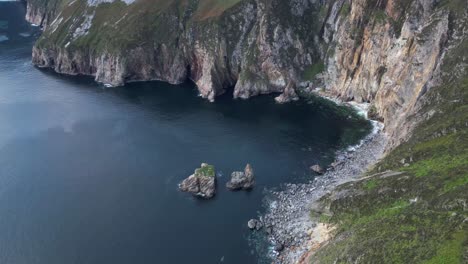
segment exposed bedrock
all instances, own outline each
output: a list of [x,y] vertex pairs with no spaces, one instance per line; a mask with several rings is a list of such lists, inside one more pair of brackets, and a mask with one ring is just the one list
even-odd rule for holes
[[287,101],[290,96],[295,97],[295,83],[306,67],[321,57],[318,44],[320,27],[305,26],[307,21],[314,21],[321,7],[318,3],[314,5],[305,0],[292,3],[286,1],[246,0],[232,1],[232,4],[218,3],[212,8],[198,1],[162,1],[157,6],[150,0],[143,0],[128,4],[120,1],[100,3],[78,0],[74,1],[62,0],[60,11],[53,20],[33,4],[29,4],[28,20],[46,26],[44,33],[35,46],[33,52],[33,62],[40,67],[53,67],[58,73],[93,75],[98,82],[119,86],[129,81],[162,80],[174,84],[180,83],[190,79],[196,84],[202,96],[212,101],[230,87],[234,87],[234,97],[243,98],[275,92],[281,93],[288,88],[282,101]]
[[413,0],[409,1],[399,0],[332,0],[328,1],[310,0],[248,0],[203,2],[194,0],[187,1],[141,0],[136,1],[30,0],[28,4],[28,20],[45,26],[45,31],[33,49],[33,62],[40,67],[52,67],[59,73],[93,75],[97,81],[117,86],[131,81],[162,80],[176,85],[190,79],[196,84],[201,95],[211,101],[234,86],[233,97],[244,99],[261,94],[280,93],[275,101],[282,103],[297,99],[303,92],[299,86],[307,81],[308,90],[319,87],[324,88],[327,93],[346,101],[370,102],[375,119],[384,120],[390,138],[389,149],[407,138],[418,119],[407,120],[408,116],[413,115],[420,107],[423,95],[437,83],[438,70],[446,50],[450,32],[450,13],[440,1]]

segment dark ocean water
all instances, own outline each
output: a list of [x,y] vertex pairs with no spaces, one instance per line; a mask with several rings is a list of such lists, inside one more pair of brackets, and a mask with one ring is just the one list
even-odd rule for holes
[[[232,100],[228,95],[210,104],[199,98],[192,84],[173,86],[159,82],[135,83],[119,88],[105,88],[86,77],[61,76],[46,70],[37,69],[31,65],[31,48],[40,31],[24,22],[25,7],[20,3],[0,2],[0,263],[28,264],[99,263],[256,263],[261,259],[249,243],[250,233],[245,223],[263,210],[262,203],[265,188],[275,188],[286,182],[303,182],[313,178],[307,167],[316,163],[327,164],[332,161],[334,151],[357,141],[368,131],[365,123],[343,118],[339,110],[321,102],[276,105],[271,96],[258,97],[247,101]],[[177,184],[192,173],[203,162],[214,164],[219,173],[218,195],[211,201],[198,200],[177,190]],[[231,172],[243,168],[248,161],[253,165],[258,180],[254,191],[230,193],[224,187]]]

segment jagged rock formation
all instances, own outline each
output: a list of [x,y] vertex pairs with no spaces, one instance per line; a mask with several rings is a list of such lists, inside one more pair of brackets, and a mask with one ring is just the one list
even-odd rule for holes
[[[466,123],[466,65],[468,5],[465,0],[286,0],[144,0],[130,1],[94,0],[28,0],[28,20],[46,29],[33,50],[33,62],[40,67],[52,67],[59,73],[93,75],[98,82],[121,85],[128,81],[161,80],[175,84],[190,79],[195,82],[202,96],[212,101],[232,86],[235,98],[247,98],[260,94],[283,93],[275,99],[282,104],[316,88],[323,88],[324,93],[347,101],[370,102],[370,117],[385,121],[385,129],[389,136],[386,158],[375,168],[394,170],[405,173],[373,177],[341,188],[359,188],[350,200],[346,195],[337,200],[324,199],[329,206],[332,224],[346,223],[350,229],[337,229],[338,236],[317,253],[314,248],[311,258],[314,263],[373,261],[377,258],[389,258],[386,262],[405,262],[409,259],[420,261],[440,256],[446,260],[444,248],[461,248],[466,238],[466,193]],[[200,180],[194,174],[181,185],[187,192],[200,193]],[[419,235],[424,238],[426,243],[408,239]],[[378,240],[368,238],[376,233],[380,235]],[[402,157],[412,162],[402,164]],[[406,229],[398,225],[404,220]]]
[[296,82],[306,67],[320,59],[319,41],[320,23],[313,27],[306,24],[313,24],[320,9],[320,4],[312,4],[308,1],[289,1],[241,0],[221,1],[213,0],[204,2],[192,0],[142,0],[127,4],[119,1],[90,2],[83,0],[59,0],[62,7],[53,21],[44,9],[37,7],[36,0],[30,4],[28,15],[30,21],[48,26],[33,50],[33,62],[40,67],[52,67],[59,73],[93,75],[97,81],[117,86],[129,81],[144,80],[161,80],[176,84],[190,79],[195,82],[202,96],[212,101],[230,87],[234,87],[234,97],[247,98],[254,95],[286,91],[279,101],[283,102],[296,98],[295,90]]
[[440,1],[414,0],[410,1],[396,0],[332,0],[328,1],[308,0],[269,1],[263,0],[200,1],[192,0],[89,1],[81,0],[29,0],[27,20],[44,26],[46,30],[33,49],[33,62],[40,67],[52,67],[59,73],[93,75],[97,81],[117,86],[129,81],[146,80],[163,80],[176,85],[190,79],[195,82],[202,96],[212,101],[232,86],[234,98],[247,98],[257,95],[277,92],[282,93],[276,100],[281,103],[296,99],[304,80],[313,81],[310,88],[323,87],[333,95],[345,100],[373,102],[375,118],[385,120],[387,130],[391,135],[390,149],[406,138],[414,125],[405,123],[406,116],[413,114],[418,107],[418,99],[435,84],[434,77],[444,53],[449,32],[449,13]]
[[239,171],[234,172],[231,174],[231,178],[229,182],[227,182],[226,187],[231,190],[247,190],[253,188],[255,182],[253,169],[250,164],[247,164],[243,172]]
[[326,87],[335,95],[345,100],[351,100],[372,102],[378,115],[386,121],[387,130],[391,135],[390,147],[397,145],[401,140],[406,138],[411,127],[403,121],[417,109],[419,99],[434,85],[433,81],[445,50],[449,33],[449,12],[442,3],[437,1],[415,0],[411,1],[393,0],[383,1],[357,0],[350,3],[346,1],[337,1],[333,4],[331,14],[327,19],[324,29],[324,41],[331,44],[327,61],[328,69],[324,82]]
[[186,179],[179,184],[179,188],[181,191],[190,193],[196,196],[209,199],[215,196],[216,190],[216,178],[214,166],[203,163],[200,168],[196,169],[194,173]]

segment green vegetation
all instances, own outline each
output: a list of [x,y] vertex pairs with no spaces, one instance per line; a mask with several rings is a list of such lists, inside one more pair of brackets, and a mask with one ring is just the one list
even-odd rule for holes
[[323,61],[320,61],[316,63],[311,65],[304,70],[303,75],[303,79],[306,80],[313,80],[316,76],[318,74],[324,71],[325,67]]
[[328,8],[328,6],[326,5],[321,5],[320,10],[319,8],[318,16],[321,20],[325,20],[327,16]]
[[[313,256],[310,263],[347,263],[351,262],[372,263],[465,263],[468,258],[468,229],[466,204],[468,200],[468,111],[467,103],[468,75],[457,73],[456,68],[467,66],[462,62],[464,54],[468,48],[468,41],[464,40],[448,52],[441,67],[443,79],[440,86],[431,88],[425,96],[424,104],[416,116],[410,116],[407,122],[419,121],[410,138],[391,152],[369,172],[370,178],[340,186],[337,191],[346,195],[333,199],[333,195],[321,199],[333,215],[327,221],[337,226],[334,238]],[[467,26],[466,23],[453,25],[462,28]],[[452,13],[454,22],[457,17],[458,11]],[[456,5],[446,2],[445,7]]]
[[319,218],[319,221],[322,223],[329,223],[331,219],[331,216],[325,214],[321,214]]
[[368,180],[368,181],[364,183],[364,188],[367,190],[371,190],[375,189],[378,185],[378,181],[375,179],[372,179]]
[[367,115],[369,119],[376,120],[383,122],[384,121],[382,117],[379,114],[375,105],[371,105],[368,110],[368,111]]
[[386,14],[385,10],[376,10],[374,13],[374,18],[377,23],[383,23],[385,22],[387,18],[387,14]]
[[[170,52],[176,53],[180,50],[173,49],[173,43],[178,43],[183,36],[181,28],[177,18],[186,25],[196,24],[194,29],[206,35],[205,41],[218,40],[216,36],[211,37],[207,34],[216,34],[218,25],[211,25],[210,30],[203,29],[205,21],[218,17],[243,0],[209,0],[205,1],[185,0],[170,1],[166,0],[140,0],[128,5],[121,1],[100,4],[96,7],[86,5],[86,0],[78,0],[66,5],[69,0],[53,0],[58,1],[65,6],[61,9],[60,16],[62,21],[56,30],[47,30],[39,40],[36,46],[41,47],[53,45],[63,47],[70,41],[69,50],[78,50],[84,53],[99,53],[121,54],[137,48],[145,48],[153,50],[163,45],[170,48]],[[83,25],[86,19],[91,19],[90,27],[85,34],[74,39],[73,35],[77,28]]]
[[411,165],[407,168],[402,168],[401,170],[410,172],[417,177],[429,176],[435,174],[447,174],[454,170],[458,168],[468,168],[468,156],[466,153],[459,155],[454,156],[452,155],[445,155],[427,159],[419,161]]
[[215,167],[212,165],[205,165],[207,166],[202,166],[202,167],[195,170],[195,176],[200,177],[215,177]]
[[435,256],[429,260],[424,262],[426,264],[448,264],[460,262],[463,257],[462,255],[464,244],[468,241],[466,232],[458,232],[454,234],[452,239],[445,241],[441,247],[437,251]]
[[351,9],[351,5],[347,2],[344,2],[342,6],[340,12],[340,16],[346,16],[350,13]]

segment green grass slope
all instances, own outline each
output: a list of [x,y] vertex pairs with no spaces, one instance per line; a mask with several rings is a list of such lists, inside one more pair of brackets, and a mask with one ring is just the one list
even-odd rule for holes
[[[426,101],[418,114],[409,118],[409,122],[418,119],[423,121],[415,128],[410,139],[393,150],[371,171],[366,179],[340,186],[334,193],[324,198],[323,203],[330,207],[330,214],[324,215],[319,219],[336,225],[335,237],[311,258],[312,263],[468,263],[468,106],[467,102],[468,80],[466,73],[466,52],[468,48],[468,41],[464,38],[456,46],[449,50],[441,67],[442,81],[438,87],[433,87],[422,99]],[[462,6],[458,6],[454,2],[442,3],[452,8],[452,21],[463,21],[452,25],[453,29],[467,28],[465,19],[459,20],[464,14]]]
[[[125,52],[138,47],[151,46],[161,43],[173,43],[182,36],[183,27],[190,23],[199,23],[208,22],[223,15],[228,10],[243,0],[208,0],[204,1],[190,0],[138,0],[129,5],[119,0],[109,3],[102,3],[97,6],[89,6],[86,0],[30,0],[36,5],[49,5],[53,2],[61,3],[59,18],[61,22],[56,30],[46,30],[36,45],[40,48],[53,44],[61,48],[71,41],[70,49],[89,49],[90,53],[105,51],[113,53]],[[83,23],[87,16],[92,17],[91,26],[86,34],[77,38],[72,35]],[[185,24],[179,26],[179,21]]]

